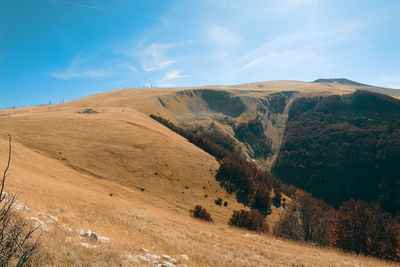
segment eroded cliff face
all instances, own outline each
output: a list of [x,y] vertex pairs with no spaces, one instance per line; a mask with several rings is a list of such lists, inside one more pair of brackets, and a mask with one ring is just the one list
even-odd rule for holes
[[289,105],[298,93],[295,91],[286,91],[270,93],[266,92],[233,90],[225,91],[223,90],[199,89],[181,91],[175,94],[168,95],[158,98],[164,113],[170,119],[182,127],[201,134],[217,136],[222,134],[235,143],[237,148],[251,160],[255,161],[259,166],[268,170],[270,169],[274,161],[279,150],[288,116]]

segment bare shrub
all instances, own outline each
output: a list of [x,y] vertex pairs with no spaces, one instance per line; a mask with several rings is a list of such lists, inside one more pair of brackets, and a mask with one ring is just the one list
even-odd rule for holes
[[33,235],[36,229],[28,226],[13,210],[13,206],[15,202],[15,196],[11,195],[7,196],[3,195],[4,188],[8,170],[10,165],[12,148],[11,141],[11,137],[9,134],[9,154],[7,166],[3,174],[3,177],[1,182],[0,199],[0,266],[24,266],[34,254],[38,252],[39,248],[39,243],[38,239],[35,239]]
[[244,228],[252,231],[263,232],[267,232],[269,228],[269,226],[265,223],[265,219],[263,215],[257,210],[251,210],[250,212],[245,210],[234,210],[233,214],[228,223],[229,225],[241,228]]
[[78,112],[78,113],[83,114],[93,114],[98,113],[97,111],[91,108],[85,108],[85,109]]
[[213,222],[213,219],[211,217],[210,213],[208,213],[204,207],[203,209],[201,205],[196,205],[194,209],[195,210],[191,210],[191,216],[195,218],[209,222]]

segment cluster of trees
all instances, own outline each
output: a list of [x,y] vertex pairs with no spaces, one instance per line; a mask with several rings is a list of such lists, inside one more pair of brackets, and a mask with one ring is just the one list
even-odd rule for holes
[[350,198],[359,199],[369,202],[378,202],[383,209],[395,216],[400,214],[400,166],[399,162],[400,154],[400,101],[387,96],[365,91],[358,91],[353,94],[341,96],[334,96],[296,99],[290,109],[288,123],[285,130],[282,146],[272,169],[273,175],[283,181],[303,189],[337,208]]
[[190,211],[192,217],[209,222],[213,222],[213,220],[210,213],[206,212],[208,211],[200,205],[196,205],[194,209]]
[[297,190],[295,194],[292,197],[291,202],[285,210],[279,221],[274,225],[273,233],[281,237],[307,242],[312,242],[324,245],[330,244],[327,239],[335,216],[335,210],[324,202],[310,196],[312,195],[301,190]]
[[[285,173],[283,166],[291,170],[285,178],[304,188],[309,188],[312,193],[315,189],[319,197],[324,199],[324,193],[340,200],[336,202],[337,210],[323,201],[313,197],[308,193],[295,186],[284,183],[265,172],[258,169],[255,164],[244,159],[236,152],[232,152],[203,136],[196,135],[174,125],[169,121],[154,115],[150,115],[156,120],[183,136],[196,145],[220,160],[220,167],[217,173],[217,178],[223,187],[230,193],[236,193],[238,201],[255,209],[251,211],[235,211],[228,223],[233,226],[240,227],[256,231],[265,231],[269,228],[265,223],[265,216],[273,204],[278,207],[283,204],[285,211],[272,230],[275,235],[304,242],[311,242],[326,246],[333,246],[344,250],[396,261],[400,261],[400,228],[398,220],[382,210],[379,204],[369,204],[361,200],[348,200],[352,197],[343,193],[343,188],[350,188],[356,191],[355,196],[366,188],[371,181],[366,177],[361,186],[359,180],[355,181],[355,187],[351,187],[354,179],[360,179],[356,172],[346,172],[347,179],[332,180],[333,175],[341,171],[341,166],[347,158],[342,159],[333,146],[329,146],[333,155],[327,158],[323,158],[331,151],[317,144],[324,141],[323,135],[316,141],[311,138],[324,130],[314,122],[320,117],[325,126],[332,123],[333,117],[325,112],[310,115],[314,119],[293,119],[314,108],[322,101],[321,110],[330,110],[331,103],[358,103],[353,99],[345,99],[338,97],[327,98],[315,98],[310,102],[304,99],[299,99],[303,103],[293,110],[305,109],[290,116],[289,123],[295,122],[286,131],[280,162],[274,166],[276,172],[280,174]],[[389,169],[398,174],[398,166],[393,166],[397,153],[398,137],[394,142],[394,148],[389,147],[386,140],[379,143],[381,154],[377,157],[386,158]],[[386,199],[399,201],[396,187],[391,189],[395,192],[383,192]],[[392,125],[393,129],[381,134],[397,134],[398,130]],[[376,157],[369,161],[370,165],[380,164]],[[390,178],[387,187],[393,186],[393,181],[400,181]],[[282,196],[282,192],[292,199],[287,201]],[[313,172],[318,173],[322,179],[329,179],[322,182]],[[379,169],[388,177],[394,177],[383,170]],[[382,190],[384,186],[381,182],[378,189]],[[317,149],[322,149],[321,154],[317,154]],[[367,175],[364,170],[359,170],[363,175]],[[340,145],[333,139],[334,145]],[[292,127],[299,127],[298,132]],[[314,129],[311,133],[305,130]],[[272,188],[274,197],[271,199]],[[298,135],[303,135],[302,141]],[[322,171],[326,163],[326,170]],[[353,179],[352,174],[358,176]],[[376,197],[371,200],[380,200]],[[355,158],[351,163],[355,164]],[[364,154],[359,155],[362,159]],[[357,186],[362,188],[356,190]],[[309,175],[304,177],[300,175]]]
[[221,145],[217,144],[206,137],[193,133],[175,125],[168,120],[156,115],[152,114],[151,113],[150,117],[155,120],[167,127],[173,131],[186,138],[190,142],[202,149],[208,153],[214,156],[219,160],[232,153]]
[[271,207],[271,191],[273,184],[273,177],[264,171],[260,171],[255,164],[244,159],[233,155],[229,155],[220,160],[220,166],[217,172],[216,178],[229,193],[236,193],[236,196],[239,202],[257,209],[266,214],[268,213]]
[[[246,205],[260,210],[263,214],[267,214],[271,208],[271,191],[274,184],[274,179],[269,173],[259,170],[255,164],[247,161],[237,152],[232,152],[225,148],[220,144],[216,143],[204,136],[195,134],[175,125],[171,122],[157,115],[151,114],[150,117],[166,126],[175,132],[188,139],[188,141],[194,144],[215,157],[220,161],[220,167],[217,173],[217,179],[226,190],[229,193],[235,193],[238,201]],[[219,140],[223,140],[221,137]]]
[[229,225],[234,226],[239,228],[243,228],[247,229],[251,231],[263,232],[267,232],[269,229],[269,227],[267,223],[266,225],[265,218],[259,211],[255,210],[253,210],[249,211],[241,209],[243,210],[235,210],[234,209],[233,214],[228,223]]
[[356,201],[352,199],[346,202],[337,211],[322,201],[312,197],[310,194],[298,189],[293,197],[291,202],[283,215],[273,228],[273,233],[277,236],[296,240],[304,242],[311,242],[326,246],[333,246],[344,250],[395,261],[400,261],[400,225],[391,215],[385,212],[376,204],[369,204],[361,200]]
[[198,132],[200,131],[194,132],[198,135],[199,135],[203,136],[209,140],[211,140],[215,143],[221,146],[230,152],[235,152],[239,151],[237,149],[238,147],[234,139],[227,135],[217,130],[210,130],[212,131],[208,131]]

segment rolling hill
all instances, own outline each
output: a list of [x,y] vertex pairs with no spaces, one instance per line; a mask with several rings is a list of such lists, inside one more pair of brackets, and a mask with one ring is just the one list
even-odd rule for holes
[[[7,155],[7,132],[13,136],[12,163],[6,191],[18,193],[20,213],[35,223],[41,223],[43,249],[36,260],[42,264],[62,266],[98,266],[103,265],[118,266],[151,265],[156,256],[167,254],[176,259],[176,265],[203,266],[282,266],[295,265],[318,266],[326,265],[369,266],[386,266],[390,263],[322,248],[280,240],[268,235],[250,234],[246,231],[228,227],[226,223],[234,210],[245,208],[221,188],[214,178],[219,165],[216,159],[147,116],[152,113],[160,115],[187,129],[200,134],[219,132],[231,138],[239,151],[268,171],[281,151],[281,143],[285,142],[286,126],[291,119],[290,106],[298,99],[317,96],[348,95],[361,88],[337,83],[311,83],[288,81],[273,81],[231,86],[217,86],[178,88],[137,88],[116,90],[57,105],[36,106],[27,108],[0,110],[0,161],[3,168]],[[211,224],[198,221],[189,216],[189,210],[199,203],[210,212],[215,222]],[[105,238],[103,242],[91,240],[79,234],[81,229],[90,229]],[[279,218],[282,208],[275,208],[267,220],[271,225]],[[220,197],[229,203],[227,207],[215,205],[214,201]],[[398,97],[397,93],[382,89],[383,93]]]

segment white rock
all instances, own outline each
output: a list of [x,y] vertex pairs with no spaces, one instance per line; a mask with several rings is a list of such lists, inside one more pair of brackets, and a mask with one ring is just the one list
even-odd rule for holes
[[81,236],[91,238],[92,240],[96,240],[97,242],[98,238],[98,235],[94,232],[91,231],[91,230],[87,230],[78,228],[74,230]]
[[98,236],[98,240],[103,243],[107,243],[110,242],[110,238],[101,236]]
[[167,261],[163,261],[159,264],[157,265],[160,267],[174,267],[175,265]]
[[99,246],[95,245],[91,245],[87,243],[81,243],[81,246],[88,248],[96,248]]
[[63,225],[62,223],[59,227],[66,231],[71,232],[74,230],[70,227],[69,226],[69,225],[63,223]]
[[153,254],[148,255],[154,260],[156,261],[161,259],[161,257],[159,255]]
[[140,251],[144,253],[148,253],[149,251],[149,250],[142,247],[141,246]]
[[185,260],[188,261],[189,260],[189,256],[185,254],[180,254],[180,257]]
[[21,203],[14,203],[13,205],[15,209],[19,210],[24,208],[26,206]]
[[90,238],[97,241],[98,240],[98,236],[95,232],[91,232],[89,236],[89,238]]
[[60,222],[59,221],[58,217],[50,215],[49,213],[48,216],[51,220],[52,220],[56,222]]
[[163,253],[162,258],[166,260],[171,260],[171,257],[169,255],[164,254]]
[[143,256],[139,256],[140,261],[147,263],[150,263],[152,261],[148,258]]
[[85,230],[84,229],[76,228],[75,230],[78,234],[82,236],[85,235]]

